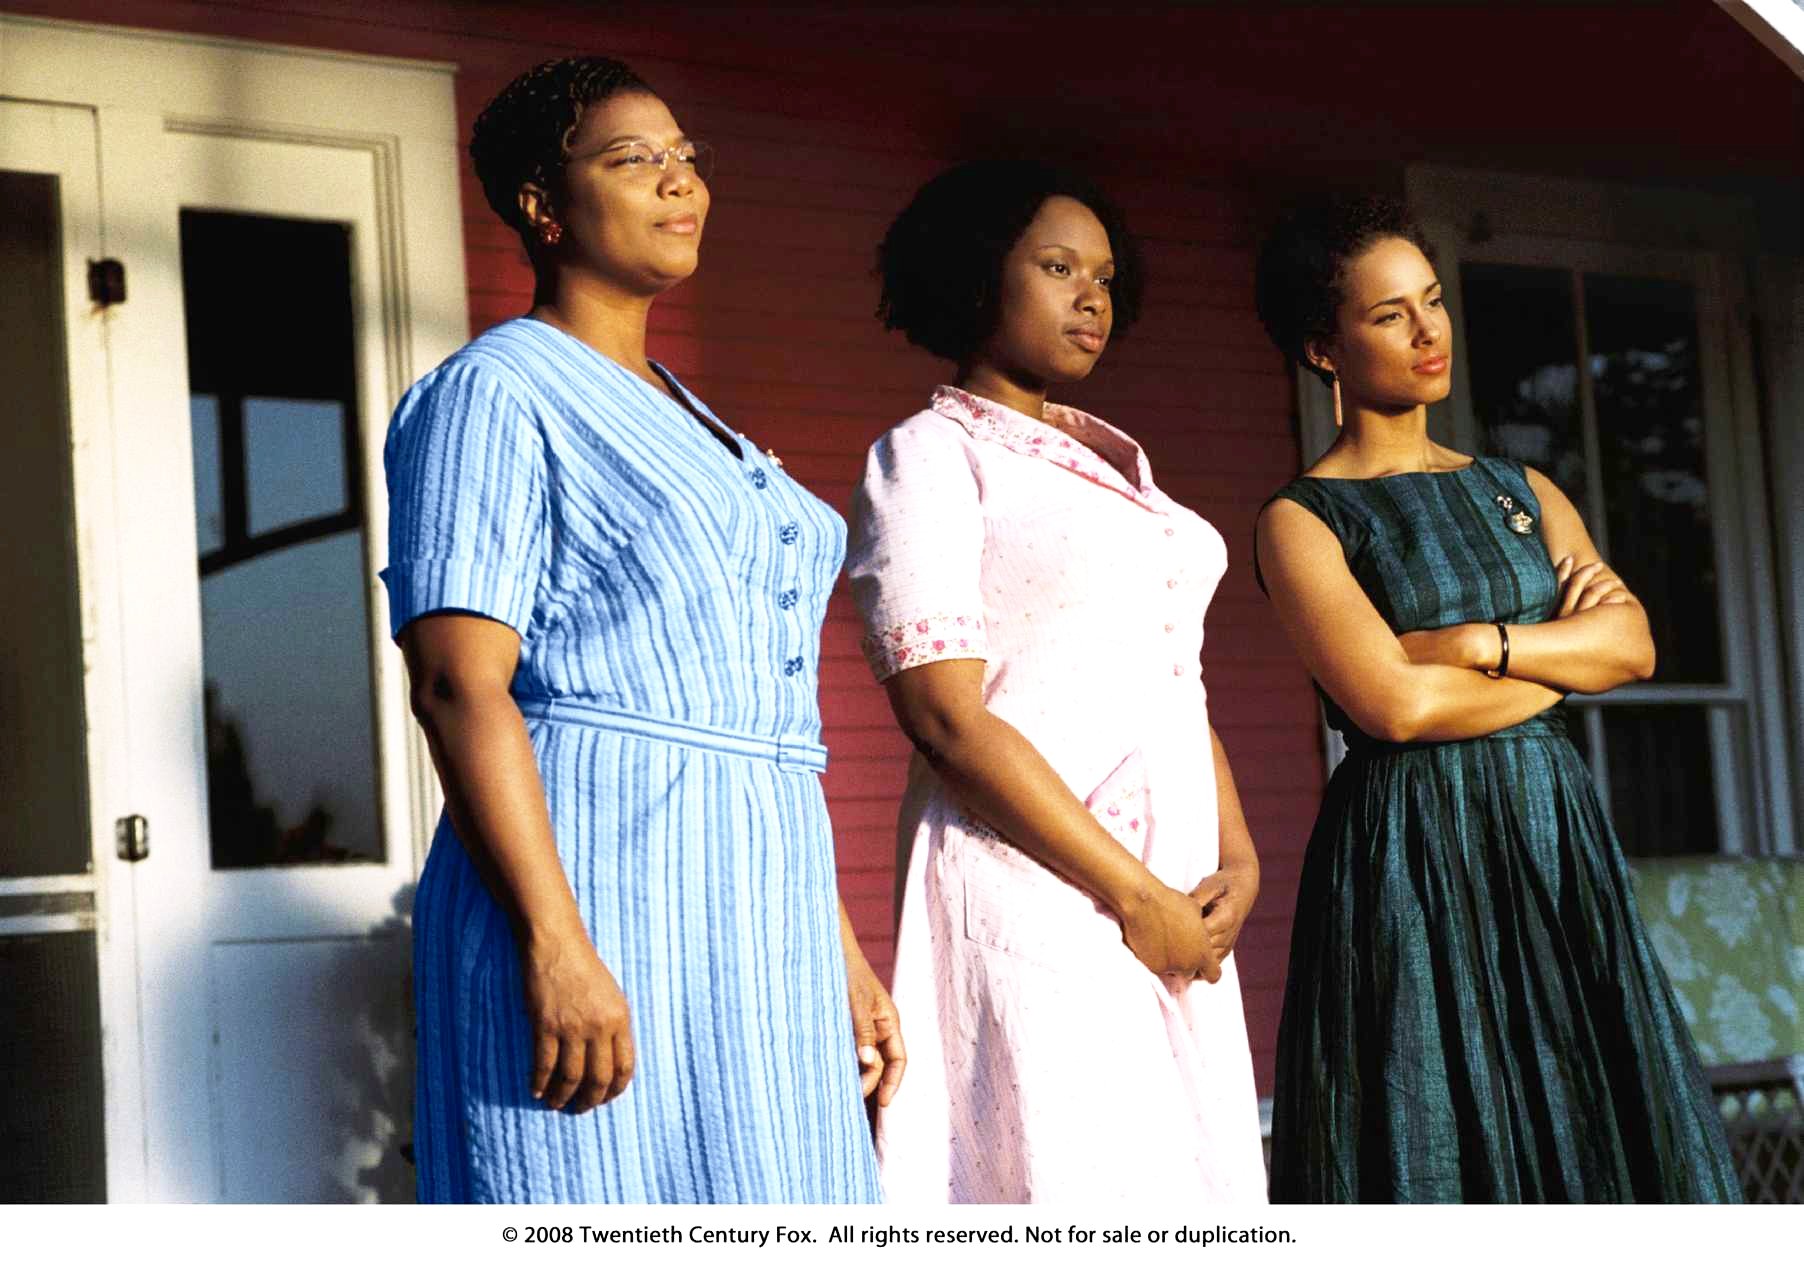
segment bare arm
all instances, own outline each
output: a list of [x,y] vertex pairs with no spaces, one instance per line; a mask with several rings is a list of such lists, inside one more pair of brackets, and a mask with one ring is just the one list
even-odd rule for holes
[[410,674],[412,706],[428,740],[453,824],[494,896],[510,917],[521,957],[528,1015],[533,1025],[535,1059],[531,1091],[553,1108],[581,1112],[613,1098],[626,1088],[635,1066],[626,998],[592,946],[558,857],[542,783],[523,719],[508,691],[519,653],[519,636],[504,624],[473,615],[438,614],[418,618],[399,636]]
[[[1561,602],[1555,619],[1535,624],[1509,624],[1510,674],[1571,692],[1597,693],[1652,676],[1656,652],[1644,607],[1601,559],[1575,508],[1560,489],[1538,471],[1526,472],[1542,508],[1541,534],[1561,577]],[[1501,659],[1502,639],[1495,624],[1467,624],[1403,637],[1413,660],[1446,663],[1481,671],[1496,669]]]
[[1237,942],[1238,934],[1258,894],[1260,883],[1259,863],[1224,745],[1215,730],[1210,728],[1217,796],[1220,859],[1218,869],[1199,882],[1190,895],[1204,907],[1206,924],[1212,936],[1217,962],[1225,961]]
[[983,662],[974,658],[932,662],[893,674],[884,684],[900,726],[963,805],[1006,834],[1022,849],[1096,898],[1121,920],[1124,942],[1153,973],[1199,973],[1212,982],[1220,974],[1197,902],[1158,880],[1099,824],[1046,760],[1018,730],[987,710],[982,701]]
[[1281,498],[1263,509],[1257,527],[1260,563],[1271,599],[1294,648],[1317,681],[1365,734],[1387,742],[1446,741],[1485,735],[1527,720],[1559,702],[1560,693],[1530,679],[1492,679],[1478,671],[1453,665],[1415,663],[1353,577],[1337,539],[1322,521],[1299,504]]

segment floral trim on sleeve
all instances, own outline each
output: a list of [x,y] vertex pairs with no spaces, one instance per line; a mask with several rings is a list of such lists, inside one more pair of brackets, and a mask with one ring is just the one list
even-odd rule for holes
[[876,678],[881,681],[903,670],[940,660],[988,657],[983,616],[977,614],[940,615],[887,626],[867,633],[861,643],[864,655]]

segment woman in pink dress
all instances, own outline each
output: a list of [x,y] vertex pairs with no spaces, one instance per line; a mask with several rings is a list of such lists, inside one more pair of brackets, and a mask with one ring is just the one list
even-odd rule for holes
[[1118,214],[1086,181],[1029,164],[963,165],[926,184],[892,226],[879,252],[885,324],[957,366],[956,382],[874,444],[854,504],[848,572],[865,625],[865,652],[916,752],[902,811],[899,847],[906,864],[893,996],[910,1029],[909,1084],[877,1121],[886,1198],[894,1202],[1263,1202],[1266,1192],[1253,1076],[1232,947],[1258,887],[1257,861],[1222,745],[1210,727],[1200,659],[1205,609],[1227,563],[1221,535],[1155,486],[1145,455],[1132,439],[1091,415],[1046,401],[1049,386],[1080,381],[1138,311],[1139,268]]

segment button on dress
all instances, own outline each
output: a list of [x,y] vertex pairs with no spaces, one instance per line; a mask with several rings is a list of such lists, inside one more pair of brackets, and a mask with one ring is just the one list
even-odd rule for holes
[[462,610],[502,621],[522,637],[512,691],[523,712],[546,793],[560,859],[593,942],[628,996],[637,1055],[636,1076],[621,1098],[580,1116],[553,1112],[528,1095],[533,1052],[512,931],[448,820],[441,820],[417,891],[414,926],[419,1053],[415,1142],[421,1200],[508,1202],[854,1202],[875,1200],[879,1190],[852,1039],[830,827],[817,772],[825,767],[817,695],[820,625],[845,546],[843,522],[740,435],[737,458],[680,405],[566,333],[523,318],[488,331],[415,385],[395,412],[385,454],[391,495],[389,589],[394,631],[426,612]]
[[[1218,819],[1206,693],[1199,664],[1205,610],[1227,564],[1224,542],[1209,524],[1159,491],[1135,442],[1089,414],[1049,404],[1044,422],[945,386],[873,446],[854,504],[849,579],[865,623],[864,653],[879,680],[929,661],[982,658],[984,705],[1029,739],[1105,828],[1167,884],[1185,893],[1218,866]],[[1265,1183],[1253,1072],[1234,958],[1218,983],[1160,980],[1125,947],[1117,921],[1094,900],[966,811],[917,756],[910,770],[897,843],[908,858],[893,988],[911,1053],[906,1081],[877,1124],[885,1194],[893,1202],[1262,1202]]]

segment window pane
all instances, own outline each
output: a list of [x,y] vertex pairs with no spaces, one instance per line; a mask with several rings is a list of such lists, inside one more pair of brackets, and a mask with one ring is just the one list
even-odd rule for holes
[[1705,464],[1702,401],[1697,352],[1697,314],[1692,286],[1685,282],[1592,275],[1585,280],[1586,314],[1611,562],[1648,609],[1660,658],[1656,681],[1715,684],[1724,678],[1718,589]]
[[1604,707],[1602,714],[1610,780],[1609,811],[1626,855],[1632,858],[1721,852],[1717,815],[1717,794],[1706,709],[1700,706],[1671,707]]
[[216,396],[196,395],[190,397],[190,412],[196,508],[196,524],[198,551],[202,557],[220,549],[226,541],[223,495],[219,402]]
[[246,463],[247,531],[251,537],[286,526],[340,513],[348,506],[349,494],[346,481],[343,405],[335,402],[246,397],[243,403]]
[[[357,439],[349,238],[344,227],[266,217],[183,211],[183,279],[192,395],[218,407],[216,416],[196,416],[197,431],[216,430],[223,538],[211,554],[203,540],[201,604],[212,865],[217,869],[308,863],[381,861],[365,546],[356,474],[348,467]],[[255,327],[243,323],[242,271],[244,262],[258,263],[263,295],[281,299]]]
[[1483,434],[1483,449],[1533,465],[1558,483],[1583,514],[1587,503],[1586,463],[1578,395],[1577,343],[1570,271],[1465,262],[1460,269],[1462,303],[1469,350],[1466,355],[1474,412]]
[[[83,645],[78,590],[71,440],[68,415],[59,193],[55,176],[0,171],[0,392],[5,404],[6,462],[0,469],[0,599],[5,601],[5,623],[0,628],[0,876],[69,875],[90,870]],[[4,1131],[0,1129],[0,1162],[5,1158]]]
[[381,857],[376,806],[361,532],[346,532],[255,557],[202,579],[202,600],[211,833],[215,868],[330,861],[379,861]]

